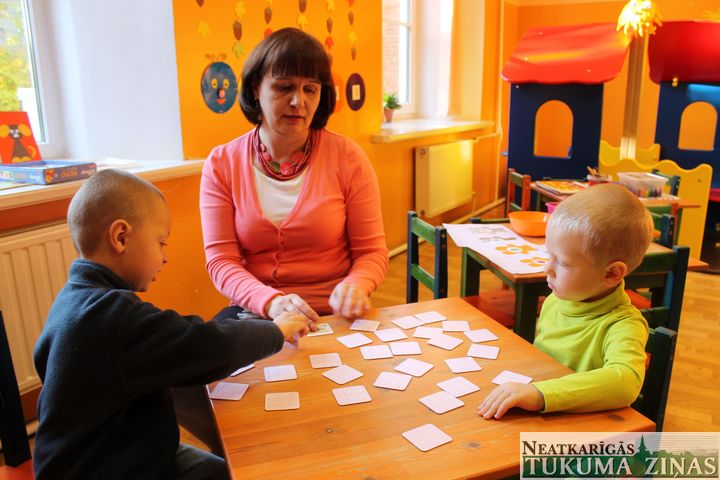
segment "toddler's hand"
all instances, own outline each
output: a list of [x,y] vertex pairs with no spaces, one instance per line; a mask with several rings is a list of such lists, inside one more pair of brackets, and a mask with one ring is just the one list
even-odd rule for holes
[[353,284],[341,282],[334,289],[329,299],[329,304],[333,310],[334,315],[350,319],[358,318],[364,314],[370,307],[370,303],[368,297],[364,291]]
[[518,407],[530,411],[540,411],[544,409],[544,398],[542,394],[536,387],[531,384],[525,384],[509,382],[495,388],[485,399],[478,408],[478,415],[488,419],[493,418],[500,419],[511,407]]
[[273,321],[278,326],[282,332],[284,339],[292,344],[297,345],[297,336],[301,337],[307,334],[309,330],[307,323],[307,319],[304,315],[292,313],[284,313],[277,316]]
[[295,294],[279,295],[271,299],[267,310],[267,314],[271,319],[275,319],[279,316],[285,313],[293,313],[300,314],[305,316],[307,325],[312,332],[317,330],[316,324],[319,319],[319,315],[299,296]]

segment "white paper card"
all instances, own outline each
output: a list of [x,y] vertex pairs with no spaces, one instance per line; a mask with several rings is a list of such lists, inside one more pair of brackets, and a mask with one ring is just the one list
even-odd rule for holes
[[254,364],[251,364],[244,367],[242,367],[238,369],[229,375],[232,377],[236,376],[240,374],[253,368],[254,368]]
[[406,342],[394,342],[390,344],[391,351],[395,355],[410,355],[421,354],[421,350],[420,346],[418,342],[412,341]]
[[461,357],[459,358],[445,359],[445,361],[448,366],[453,373],[462,373],[482,370],[482,367],[478,364],[476,360],[470,357]]
[[444,391],[440,391],[419,399],[421,403],[422,403],[436,413],[442,414],[459,407],[463,406],[465,402],[463,402],[452,395]]
[[317,324],[318,330],[314,332],[309,332],[305,335],[308,337],[319,336],[324,335],[333,334],[334,332],[331,327],[328,323],[319,323],[321,324]]
[[443,331],[448,332],[466,332],[470,330],[469,323],[463,320],[446,320],[441,323]]
[[404,316],[393,320],[390,322],[401,328],[406,329],[411,329],[419,326],[424,324],[423,321],[413,316]]
[[435,336],[442,334],[443,330],[439,327],[432,327],[420,326],[415,329],[413,336],[417,338],[424,338],[429,339]]
[[322,375],[331,380],[339,384],[344,384],[361,377],[363,373],[347,365],[343,365],[324,372]]
[[336,400],[339,405],[346,405],[369,402],[372,400],[368,392],[364,386],[360,385],[358,386],[353,386],[333,389],[333,394]]
[[266,382],[282,381],[287,380],[298,379],[297,375],[296,370],[294,365],[282,365],[280,366],[270,366],[264,368],[264,376]]
[[393,355],[388,345],[377,345],[375,346],[366,346],[360,347],[361,353],[364,359],[369,360],[379,359],[386,358],[392,358]]
[[381,372],[373,385],[376,387],[397,390],[405,390],[413,376],[400,373],[385,372]]
[[430,339],[428,343],[430,345],[436,346],[448,350],[452,350],[464,342],[460,339],[449,335],[441,334]]
[[499,347],[495,346],[473,344],[469,348],[467,354],[468,356],[481,358],[488,359],[497,359],[499,351]]
[[212,399],[225,400],[240,400],[250,386],[248,384],[224,382],[219,382],[208,396]]
[[501,385],[505,383],[512,382],[528,384],[532,381],[532,378],[527,376],[516,373],[508,370],[504,370],[491,381],[497,385]]
[[336,367],[342,365],[342,362],[339,353],[328,353],[326,354],[318,354],[309,356],[312,368],[323,368]]
[[478,386],[461,376],[459,376],[438,383],[437,386],[448,393],[455,397],[460,397],[473,392],[480,390]]
[[300,409],[299,392],[281,392],[279,393],[267,393],[265,397],[265,411]]
[[423,426],[404,432],[402,436],[421,451],[427,451],[444,444],[453,441],[451,437],[432,424],[425,424]]
[[349,348],[354,348],[359,346],[369,344],[373,341],[362,333],[355,333],[336,338],[344,345]]
[[411,358],[405,360],[394,368],[395,370],[418,377],[423,375],[433,368],[433,365],[429,363]]
[[465,332],[465,334],[472,342],[476,343],[490,341],[499,339],[498,337],[487,329],[479,329]]
[[375,331],[379,327],[380,323],[379,321],[368,320],[364,319],[356,319],[350,327],[350,330],[371,331]]
[[436,311],[428,311],[424,312],[413,315],[420,320],[421,320],[426,324],[444,320],[448,320],[445,316]]
[[375,335],[383,342],[391,342],[396,340],[407,339],[407,335],[398,328],[397,327],[393,327],[374,331]]

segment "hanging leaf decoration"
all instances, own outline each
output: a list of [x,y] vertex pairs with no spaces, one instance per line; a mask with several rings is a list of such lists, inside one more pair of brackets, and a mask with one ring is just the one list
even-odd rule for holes
[[245,14],[246,13],[246,9],[244,5],[244,1],[241,0],[236,3],[234,11],[237,18],[241,20]]
[[335,10],[335,0],[327,0],[326,3],[328,12],[333,13]]
[[352,25],[354,24],[354,15],[353,11],[349,11],[348,14],[348,20],[351,26]]
[[303,14],[300,14],[297,19],[297,22],[300,28],[304,30],[306,27],[308,23],[307,17]]
[[354,0],[347,0],[347,2],[350,8],[351,7],[352,7],[354,3]]
[[328,49],[332,49],[334,42],[331,36],[328,36],[325,41],[325,45]]
[[266,38],[273,33],[273,30],[271,28],[267,28],[264,32],[264,38]]
[[199,7],[202,7],[204,3],[204,0],[196,0],[196,4],[197,3]]
[[328,33],[332,33],[333,23],[332,18],[328,18],[326,22]]
[[307,7],[307,0],[299,0],[299,9],[301,13],[304,13]]
[[240,58],[241,56],[245,54],[245,48],[239,41],[234,43],[232,50],[236,57],[236,58]]
[[356,33],[353,31],[351,31],[348,35],[348,39],[351,45],[354,45],[357,41],[358,38]]
[[239,21],[235,20],[233,24],[233,33],[236,40],[239,41],[242,37],[242,25]]
[[203,38],[207,38],[210,35],[211,31],[209,26],[206,22],[202,21],[200,21],[197,26],[196,32]]
[[356,60],[357,52],[357,50],[355,46],[352,46],[351,49],[351,56],[352,60]]
[[264,13],[265,23],[269,24],[271,21],[273,13],[271,8],[269,6],[264,9]]

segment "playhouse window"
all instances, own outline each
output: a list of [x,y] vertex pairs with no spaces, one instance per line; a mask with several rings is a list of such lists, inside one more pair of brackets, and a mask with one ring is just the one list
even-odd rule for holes
[[556,100],[552,100],[545,103],[537,110],[535,122],[534,155],[548,157],[569,157],[572,143],[573,115],[571,109],[564,103]]
[[714,151],[714,142],[717,125],[717,113],[714,107],[710,103],[701,101],[692,103],[686,107],[682,114],[680,126],[680,130],[678,142],[678,149],[691,150]]

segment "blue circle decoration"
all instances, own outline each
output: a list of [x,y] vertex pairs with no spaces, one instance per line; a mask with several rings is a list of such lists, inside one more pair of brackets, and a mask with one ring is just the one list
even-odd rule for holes
[[349,108],[354,111],[359,110],[364,104],[366,95],[364,81],[362,77],[357,72],[350,75],[346,84],[346,97]]
[[201,90],[205,104],[215,113],[225,113],[234,105],[238,92],[238,85],[236,77],[231,67],[227,64],[223,62],[213,62],[203,71],[201,82]]

